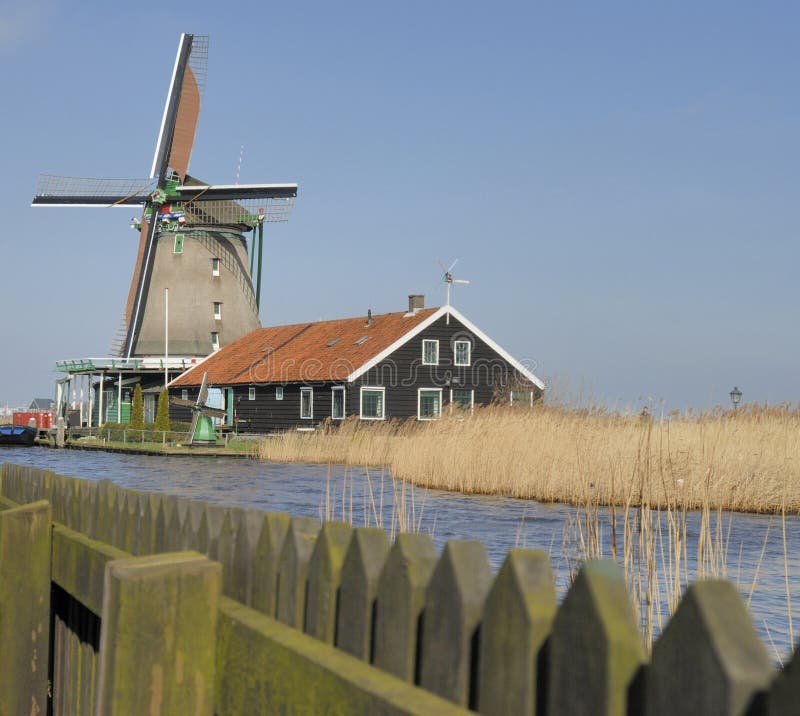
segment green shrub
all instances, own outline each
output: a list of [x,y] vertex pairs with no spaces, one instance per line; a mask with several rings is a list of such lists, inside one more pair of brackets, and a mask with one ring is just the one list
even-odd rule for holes
[[164,388],[159,395],[155,425],[156,430],[170,431],[169,402],[168,390]]
[[144,430],[144,410],[141,384],[137,383],[135,387],[131,409],[130,425],[131,429]]

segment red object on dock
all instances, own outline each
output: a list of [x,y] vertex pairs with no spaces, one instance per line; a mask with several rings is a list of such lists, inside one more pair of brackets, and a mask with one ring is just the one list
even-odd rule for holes
[[28,426],[32,418],[35,422],[36,428],[41,430],[50,429],[52,426],[52,411],[15,411],[12,416],[13,425]]

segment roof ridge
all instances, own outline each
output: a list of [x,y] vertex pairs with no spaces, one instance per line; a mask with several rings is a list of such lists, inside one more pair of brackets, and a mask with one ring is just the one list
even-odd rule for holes
[[[325,319],[317,321],[282,324],[267,326],[262,326],[259,330],[271,330],[296,326],[311,325],[318,325],[326,323],[333,323],[354,320],[366,319],[366,315],[362,315],[339,318]],[[410,314],[408,311],[394,311],[377,314],[372,314],[372,319],[390,316],[401,315],[399,314],[414,316],[424,312],[436,312],[440,307],[427,307]]]

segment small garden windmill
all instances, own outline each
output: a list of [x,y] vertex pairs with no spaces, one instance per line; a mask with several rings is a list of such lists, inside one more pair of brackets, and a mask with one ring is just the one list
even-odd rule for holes
[[445,268],[444,264],[440,261],[438,262],[443,272],[442,280],[446,285],[446,305],[450,306],[450,298],[451,286],[454,284],[470,284],[469,280],[454,278],[452,271],[459,259],[455,259],[449,268]]
[[171,396],[170,403],[176,405],[190,408],[192,412],[192,420],[190,432],[190,446],[204,446],[215,445],[217,441],[212,418],[226,418],[226,411],[206,405],[206,401],[208,397],[207,373],[204,374],[198,397],[196,401],[187,400]]
[[164,336],[164,288],[169,287],[172,315],[169,349],[170,355],[203,356],[260,326],[261,241],[258,247],[258,274],[254,277],[248,267],[248,250],[243,234],[252,231],[251,257],[255,253],[256,233],[263,240],[263,222],[288,221],[297,192],[297,184],[257,184],[209,185],[187,175],[205,83],[208,52],[208,36],[183,34],[180,40],[149,179],[120,180],[88,179],[47,175],[40,176],[32,206],[144,207],[141,219],[131,222],[140,233],[139,248],[124,314],[119,343],[112,351],[125,358],[164,355],[167,346]]

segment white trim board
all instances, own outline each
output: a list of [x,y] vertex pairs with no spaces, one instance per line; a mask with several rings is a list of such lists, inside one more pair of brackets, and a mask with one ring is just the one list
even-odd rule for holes
[[385,349],[351,373],[347,378],[347,382],[352,382],[378,364],[403,345],[426,329],[444,315],[450,315],[461,323],[470,331],[502,357],[521,374],[542,390],[545,388],[544,382],[535,375],[459,312],[451,306],[443,306]]

